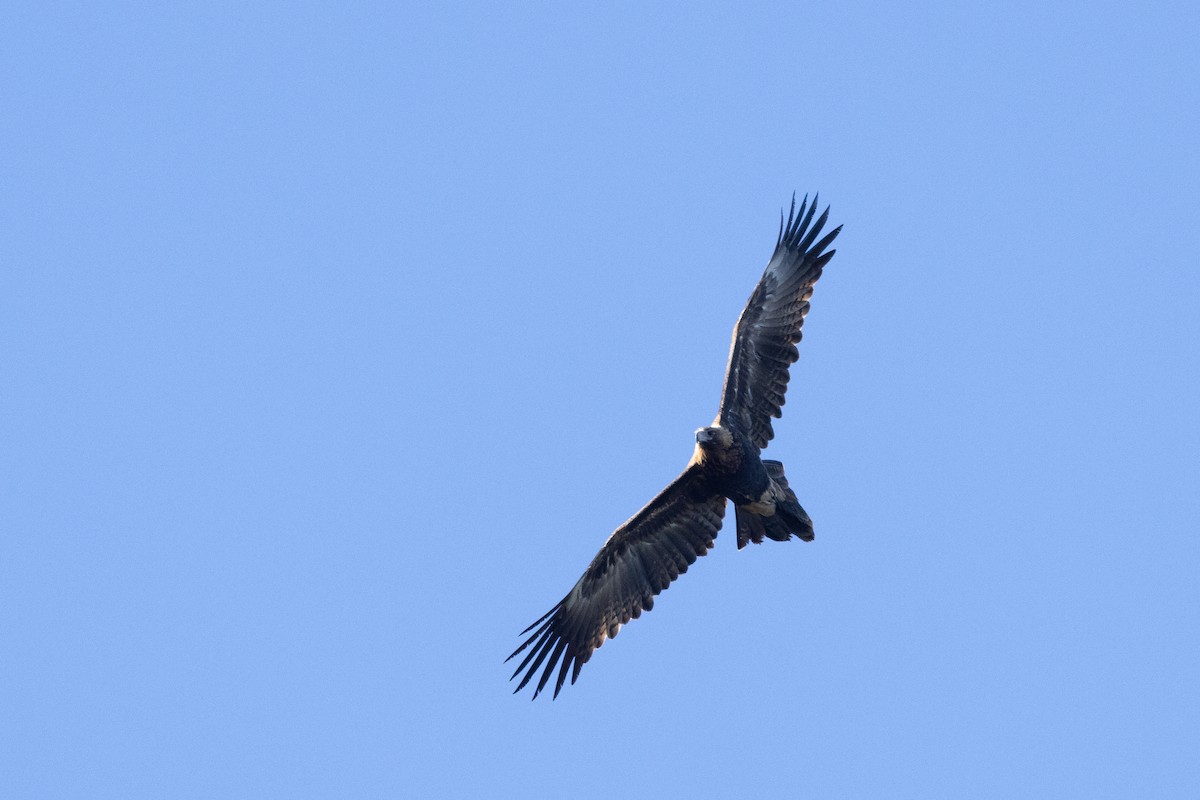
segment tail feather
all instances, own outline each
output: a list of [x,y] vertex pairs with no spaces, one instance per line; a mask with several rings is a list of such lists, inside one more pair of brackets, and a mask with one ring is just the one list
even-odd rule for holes
[[766,516],[754,513],[744,506],[735,506],[738,544],[738,549],[742,549],[749,543],[761,543],[767,538],[777,541],[786,541],[793,535],[805,541],[812,541],[814,537],[812,521],[798,501],[784,475],[783,466],[779,461],[764,460],[763,463],[772,481],[775,497],[774,515]]

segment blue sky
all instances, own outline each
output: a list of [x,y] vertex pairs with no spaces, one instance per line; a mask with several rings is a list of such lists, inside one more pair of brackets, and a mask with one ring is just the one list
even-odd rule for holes
[[[1197,12],[1177,4],[933,4],[893,10],[870,4],[343,5],[37,4],[10,6],[0,27],[0,377],[0,793],[7,797],[349,797],[442,796],[1187,797],[1200,781],[1200,655],[1198,211]],[[819,191],[845,232],[814,297],[784,416],[771,447],[815,523],[817,540],[737,549],[730,531],[644,616],[598,653],[555,703],[511,695],[504,664],[520,630],[564,595],[609,533],[677,474],[716,408],[730,329],[772,250],[781,208],[794,192]]]

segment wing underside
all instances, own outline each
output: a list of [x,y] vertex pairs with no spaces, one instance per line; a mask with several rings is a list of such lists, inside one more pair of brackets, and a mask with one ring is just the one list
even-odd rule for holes
[[786,222],[782,218],[777,246],[765,271],[734,328],[726,377],[717,423],[743,432],[762,450],[774,436],[771,420],[782,415],[791,364],[798,359],[797,347],[815,282],[836,251],[825,251],[841,230],[840,226],[817,241],[829,214],[828,208],[813,222],[818,200],[815,196],[811,206],[804,199],[797,213],[794,200]]
[[551,610],[522,633],[529,636],[509,659],[529,649],[511,677],[525,673],[515,691],[520,691],[541,671],[533,696],[540,694],[558,665],[554,697],[561,691],[569,670],[574,684],[582,666],[607,638],[615,637],[621,626],[653,607],[654,598],[712,546],[722,522],[726,501],[723,496],[707,494],[700,468],[692,465],[650,503],[613,533],[568,595]]

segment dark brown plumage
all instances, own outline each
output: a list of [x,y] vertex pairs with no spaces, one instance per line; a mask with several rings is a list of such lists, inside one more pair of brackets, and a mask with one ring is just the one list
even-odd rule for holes
[[782,218],[775,251],[735,327],[720,410],[712,426],[697,430],[695,454],[681,475],[611,535],[575,586],[560,602],[521,634],[528,636],[508,660],[529,649],[511,677],[525,672],[515,691],[521,691],[536,675],[535,699],[558,668],[553,696],[557,696],[570,672],[572,684],[595,650],[630,620],[653,607],[654,598],[712,546],[722,523],[727,498],[735,503],[738,547],[770,539],[813,538],[812,523],[789,486],[781,462],[761,460],[760,452],[774,436],[770,418],[781,416],[791,364],[798,360],[797,348],[813,285],[836,251],[824,252],[841,228],[816,241],[828,217],[828,209],[811,225],[817,203],[808,206],[806,197],[797,214],[794,200],[786,221]]
[[737,429],[749,436],[756,447],[763,449],[774,436],[770,418],[781,418],[791,364],[798,359],[797,343],[802,339],[801,329],[809,309],[813,286],[836,251],[823,252],[841,230],[840,226],[810,248],[826,222],[829,210],[825,210],[812,228],[807,229],[817,205],[815,198],[805,217],[803,203],[799,215],[785,227],[781,216],[780,234],[774,254],[735,327],[718,421],[720,425]]

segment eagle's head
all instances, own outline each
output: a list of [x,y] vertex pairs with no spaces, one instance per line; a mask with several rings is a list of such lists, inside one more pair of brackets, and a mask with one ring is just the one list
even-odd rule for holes
[[733,437],[729,430],[718,426],[698,428],[695,434],[697,445],[704,450],[727,450],[733,445]]

